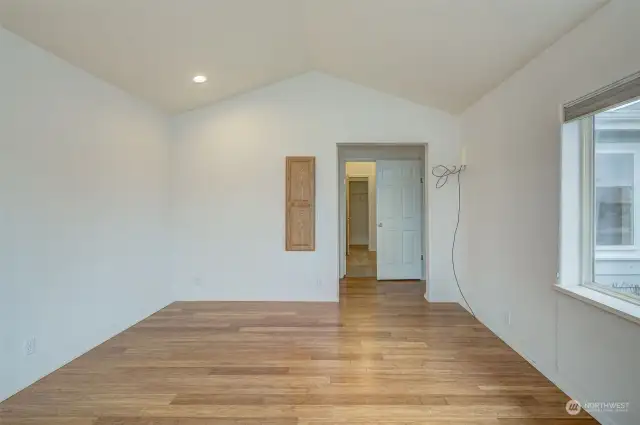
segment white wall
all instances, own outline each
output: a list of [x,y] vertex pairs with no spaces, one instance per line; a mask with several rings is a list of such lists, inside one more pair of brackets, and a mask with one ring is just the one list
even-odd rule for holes
[[[388,141],[395,143],[429,143],[433,161],[446,162],[458,158],[458,121],[446,113],[424,107],[316,72],[302,75],[172,119],[173,152],[174,282],[177,298],[188,300],[313,300],[338,301],[338,178],[337,143]],[[284,157],[288,155],[312,155],[317,157],[317,219],[315,252],[285,252],[284,246]],[[455,221],[453,189],[444,189],[437,194],[431,216],[435,231],[431,242],[436,253],[446,249]],[[439,257],[433,257],[433,284],[451,287],[452,276],[449,262]]]
[[[75,68],[0,28],[0,236],[0,401],[172,301],[168,283],[167,252],[168,169],[165,118],[131,97]],[[36,337],[36,354],[24,356],[25,339]]]
[[368,232],[368,247],[369,251],[376,251],[377,230],[376,207],[376,162],[347,162],[346,167],[346,177],[366,177],[368,180],[368,209],[369,213],[368,218],[369,227]]
[[[463,177],[463,222],[468,244],[468,265],[463,278],[470,303],[483,322],[526,357],[570,395],[584,401],[630,401],[631,413],[602,413],[596,415],[604,424],[637,425],[640,421],[640,368],[637,363],[640,350],[640,329],[637,325],[553,290],[558,264],[559,189],[560,185],[560,105],[640,70],[640,3],[636,0],[614,0],[464,113],[462,124],[462,144],[468,148],[468,168]],[[509,311],[512,317],[510,327],[505,319]]]

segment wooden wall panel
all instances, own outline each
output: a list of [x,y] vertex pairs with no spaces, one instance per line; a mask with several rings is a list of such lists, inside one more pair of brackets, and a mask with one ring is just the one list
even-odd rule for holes
[[286,251],[315,251],[315,157],[286,157]]

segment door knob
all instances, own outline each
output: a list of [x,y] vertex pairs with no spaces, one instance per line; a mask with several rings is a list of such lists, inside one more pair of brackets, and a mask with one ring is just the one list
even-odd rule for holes
[[383,226],[382,222],[378,224],[378,227],[383,227]]

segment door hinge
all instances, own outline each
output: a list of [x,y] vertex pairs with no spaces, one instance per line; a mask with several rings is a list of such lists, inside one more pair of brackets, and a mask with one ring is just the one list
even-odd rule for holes
[[422,183],[424,183],[424,180],[421,176],[420,181]]
[[424,255],[421,255],[421,259],[423,262],[424,258]]

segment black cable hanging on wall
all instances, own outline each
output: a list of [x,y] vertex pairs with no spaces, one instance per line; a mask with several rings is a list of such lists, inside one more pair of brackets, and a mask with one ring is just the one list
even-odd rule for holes
[[437,177],[436,184],[436,188],[439,189],[446,185],[450,176],[454,175],[457,177],[458,189],[458,203],[456,227],[454,231],[451,252],[451,258],[452,268],[456,284],[462,297],[470,312],[475,318],[475,314],[464,294],[461,288],[456,271],[455,260],[455,247],[456,239],[460,222],[461,206],[461,183],[460,174],[466,169],[466,165],[448,167],[443,165],[437,165],[432,168],[432,176]]

